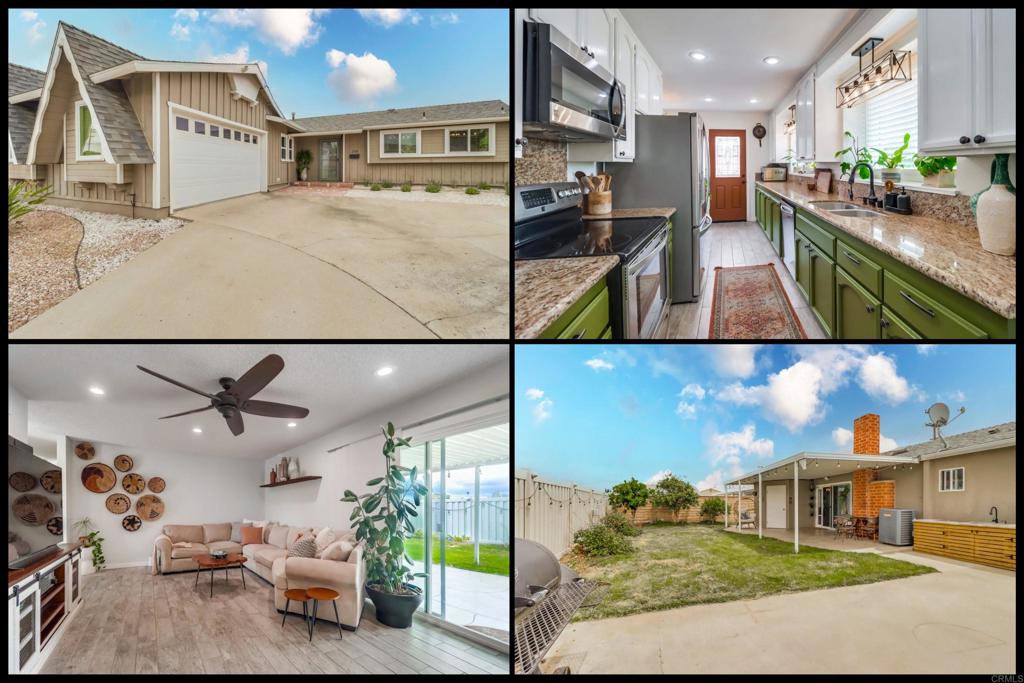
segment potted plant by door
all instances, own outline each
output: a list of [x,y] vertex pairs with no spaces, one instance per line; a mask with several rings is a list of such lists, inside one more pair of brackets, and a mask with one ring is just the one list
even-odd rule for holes
[[296,167],[298,170],[300,178],[303,182],[307,180],[308,169],[311,164],[312,158],[311,152],[307,149],[301,149],[296,155]]
[[84,517],[77,522],[72,526],[80,533],[86,534],[79,537],[79,541],[83,544],[83,547],[90,547],[93,567],[96,572],[102,571],[105,567],[105,558],[103,551],[102,544],[104,540],[89,517]]
[[957,160],[955,156],[940,157],[924,156],[915,153],[913,159],[915,166],[923,178],[923,184],[934,187],[955,187],[955,169]]
[[385,459],[384,475],[365,482],[368,487],[378,486],[375,491],[358,496],[352,490],[345,490],[341,501],[353,503],[355,507],[350,517],[358,541],[364,542],[367,568],[366,591],[375,607],[377,618],[383,624],[397,628],[408,628],[411,624],[413,614],[423,600],[423,590],[411,583],[412,577],[427,575],[412,571],[412,561],[405,551],[405,539],[416,530],[411,519],[416,516],[421,497],[426,495],[427,488],[416,481],[417,469],[396,465],[393,461],[397,447],[409,447],[409,438],[396,437],[394,425],[389,422],[382,430],[384,441],[382,452]]
[[883,167],[881,174],[881,178],[883,183],[890,180],[894,183],[900,183],[900,167],[902,164],[902,155],[909,145],[910,133],[905,133],[903,140],[903,145],[895,150],[891,155],[877,148],[871,148],[878,153],[877,164]]

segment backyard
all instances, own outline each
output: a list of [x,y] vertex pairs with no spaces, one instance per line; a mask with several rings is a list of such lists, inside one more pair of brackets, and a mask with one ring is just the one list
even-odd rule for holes
[[[480,565],[474,563],[474,547],[472,541],[455,542],[449,541],[446,547],[445,560],[446,566],[470,571],[507,576],[510,570],[509,545],[480,544]],[[406,539],[406,551],[414,561],[422,561],[424,552],[422,535]],[[434,535],[432,539],[432,564],[440,564],[440,544],[438,536]]]
[[641,535],[631,539],[636,552],[605,557],[586,557],[570,553],[564,560],[585,578],[608,583],[608,589],[600,603],[577,613],[575,620],[602,619],[700,604],[752,599],[777,594],[871,583],[935,572],[931,567],[892,559],[872,553],[852,553],[802,546],[798,554],[794,553],[792,543],[725,532],[720,525],[655,523],[644,527]]

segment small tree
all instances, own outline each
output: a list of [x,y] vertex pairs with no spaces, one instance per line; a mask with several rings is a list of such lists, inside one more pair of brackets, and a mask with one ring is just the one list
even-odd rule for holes
[[634,522],[636,511],[639,507],[647,503],[650,495],[650,489],[643,483],[633,478],[616,485],[611,490],[609,496],[609,503],[614,507],[622,507],[630,509]]
[[725,501],[721,498],[714,497],[710,498],[706,498],[701,505],[700,512],[702,517],[708,517],[713,522],[716,516],[720,515],[725,513]]
[[696,506],[700,500],[695,488],[689,483],[669,474],[656,484],[651,497],[654,505],[671,509],[676,513],[681,509],[686,509]]

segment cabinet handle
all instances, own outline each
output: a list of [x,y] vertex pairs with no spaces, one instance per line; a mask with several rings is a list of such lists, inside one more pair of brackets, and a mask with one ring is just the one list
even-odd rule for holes
[[587,328],[583,328],[582,330],[572,337],[571,338],[571,339],[576,340],[585,338],[585,336],[587,332]]
[[871,305],[867,305],[866,308],[866,312],[871,313],[873,313],[875,311],[875,307]]
[[935,312],[927,307],[923,305],[918,302],[905,292],[901,290],[900,292],[900,296],[913,305],[931,317],[935,318]]
[[960,144],[967,144],[970,142],[970,138],[966,136],[961,136],[959,139]]
[[861,265],[861,261],[856,258],[850,254],[850,253],[843,249],[843,253],[849,260],[858,265]]
[[619,151],[619,156],[624,156],[624,151]]
[[980,144],[985,142],[985,137],[979,134],[980,135],[975,135],[974,140],[975,144]]
[[883,328],[888,327],[890,326],[890,322],[883,318],[880,318],[880,323]]

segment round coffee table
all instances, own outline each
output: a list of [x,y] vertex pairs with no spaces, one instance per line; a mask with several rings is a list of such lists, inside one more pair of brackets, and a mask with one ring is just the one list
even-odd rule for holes
[[[284,592],[286,599],[286,606],[284,610],[284,614],[282,620],[282,629],[289,611],[290,601],[301,601],[303,605],[303,618],[308,630],[310,630],[309,625],[309,615],[307,606],[307,602],[311,599],[305,589],[289,589]],[[311,632],[310,639],[311,641]]]
[[311,642],[313,626],[315,626],[317,610],[319,601],[331,601],[334,607],[336,618],[336,622],[339,632],[339,637],[343,638],[342,630],[336,600],[340,597],[338,592],[329,588],[317,587],[310,587],[305,590],[306,594],[314,600],[310,633],[310,640]]
[[243,554],[229,554],[223,558],[215,558],[207,554],[199,554],[192,557],[199,567],[196,574],[196,580],[195,585],[198,585],[199,574],[204,567],[210,572],[210,596],[212,599],[213,593],[213,576],[214,570],[223,568],[225,571],[225,578],[228,579],[228,568],[235,566],[239,568],[242,579],[243,589],[245,589],[244,573],[243,566],[247,559]]

